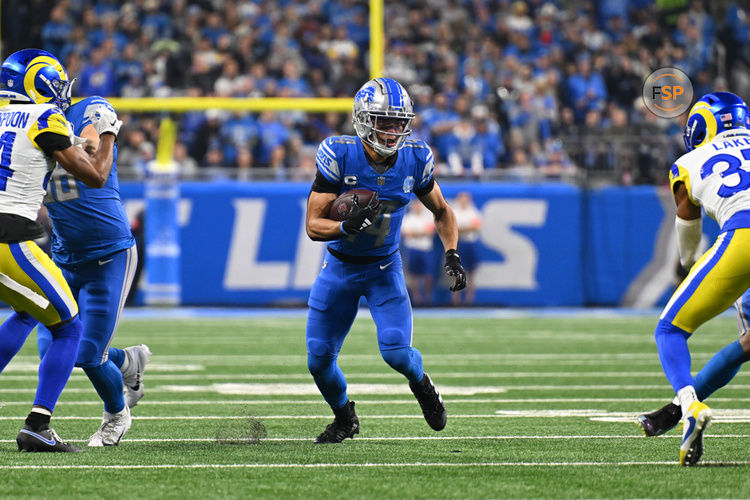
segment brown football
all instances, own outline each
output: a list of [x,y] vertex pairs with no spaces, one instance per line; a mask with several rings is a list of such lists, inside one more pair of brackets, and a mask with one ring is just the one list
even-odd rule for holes
[[343,221],[347,219],[352,212],[352,207],[355,202],[361,208],[366,207],[375,193],[376,192],[361,188],[357,188],[343,193],[332,202],[329,213],[329,218],[338,221]]

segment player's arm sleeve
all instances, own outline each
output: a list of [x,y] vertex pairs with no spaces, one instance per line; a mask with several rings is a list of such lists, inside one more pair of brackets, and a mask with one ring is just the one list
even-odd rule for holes
[[693,199],[691,193],[692,193],[689,175],[687,169],[674,162],[670,170],[669,179],[672,192],[675,193],[678,183],[683,182],[687,191],[688,198],[690,202],[697,206],[701,205]]
[[687,220],[675,216],[675,222],[680,260],[681,265],[686,269],[690,269],[701,256],[700,245],[702,234],[702,218]]
[[316,159],[316,165],[318,173],[322,175],[326,180],[333,184],[339,185],[342,179],[339,154],[329,137],[322,142],[317,150]]
[[35,144],[43,151],[46,156],[52,157],[54,152],[60,150],[64,150],[73,145],[72,144],[70,138],[67,136],[63,136],[59,134],[51,132],[43,132],[36,137]]
[[72,145],[70,138],[69,124],[62,112],[57,107],[50,107],[37,118],[36,122],[29,130],[27,134],[30,140],[47,155],[51,156],[54,151],[66,149]]
[[112,111],[115,112],[114,108],[109,101],[99,96],[93,96],[85,100],[85,104],[86,106],[82,114],[76,133],[80,133],[87,125],[91,125],[94,114],[99,105],[103,105]]
[[317,172],[310,191],[321,193],[328,193],[339,194],[339,185],[331,182],[318,170]]
[[418,150],[418,156],[423,160],[420,168],[417,173],[417,177],[415,180],[415,185],[413,190],[414,194],[420,198],[430,193],[434,187],[435,181],[433,176],[434,168],[434,158],[431,150],[426,144],[422,143],[424,148]]

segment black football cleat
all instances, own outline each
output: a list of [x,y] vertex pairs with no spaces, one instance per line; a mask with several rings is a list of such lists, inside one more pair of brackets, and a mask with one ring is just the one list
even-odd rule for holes
[[45,425],[38,431],[33,431],[28,425],[24,425],[16,439],[18,447],[18,451],[37,452],[82,452],[81,449],[73,445],[63,442],[53,429]]
[[354,409],[354,402],[350,401],[343,407],[334,411],[335,415],[334,421],[326,427],[326,428],[315,440],[315,444],[332,443],[340,443],[347,438],[353,438],[355,434],[359,433],[359,421]]
[[418,383],[410,382],[409,386],[418,401],[423,413],[425,419],[432,429],[436,431],[440,431],[446,426],[447,420],[447,413],[445,405],[439,393],[435,387],[428,374],[424,373],[422,380]]
[[673,403],[670,403],[659,409],[653,412],[637,416],[637,422],[647,437],[652,437],[661,435],[672,429],[680,422],[682,415],[682,411],[680,406]]

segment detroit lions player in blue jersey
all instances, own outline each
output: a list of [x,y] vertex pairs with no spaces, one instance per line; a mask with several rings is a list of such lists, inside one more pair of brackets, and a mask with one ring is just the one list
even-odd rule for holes
[[[104,403],[104,411],[102,425],[90,438],[88,446],[116,446],[131,424],[129,407],[135,405],[142,394],[142,385],[139,379],[151,353],[145,345],[131,347],[123,350],[110,347],[124,303],[132,283],[137,261],[135,243],[125,210],[120,200],[116,165],[117,151],[115,147],[111,172],[103,188],[91,189],[77,181],[61,169],[55,169],[48,186],[48,192],[44,201],[53,224],[52,247],[53,260],[61,269],[79,305],[83,328],[76,365],[83,368]],[[114,111],[108,101],[100,97],[88,97],[71,106],[65,113],[75,135],[87,140],[83,148],[91,150],[96,148],[98,139],[91,124],[92,112],[101,106]],[[40,326],[38,336],[39,351],[43,356],[51,339],[49,330]],[[128,390],[128,402],[123,395],[123,379]]]
[[[320,144],[316,157],[317,173],[308,198],[306,228],[310,239],[330,242],[322,269],[310,291],[306,336],[309,369],[319,389],[335,415],[334,421],[316,438],[315,443],[339,443],[359,432],[359,421],[347,394],[345,378],[337,363],[338,354],[355,318],[361,296],[365,297],[376,325],[379,348],[383,359],[394,369],[406,377],[429,425],[437,432],[445,427],[447,415],[443,401],[428,375],[423,370],[421,353],[412,346],[412,313],[398,248],[404,211],[414,193],[434,215],[436,230],[446,250],[445,271],[455,280],[450,290],[457,291],[465,287],[466,277],[457,252],[458,231],[455,217],[433,177],[433,156],[429,147],[423,141],[407,139],[414,116],[411,98],[399,83],[389,78],[376,78],[363,85],[354,98],[353,123],[357,136],[332,136]],[[330,206],[340,193],[361,187],[377,193],[366,207],[354,207],[347,220],[338,222],[328,218]]]

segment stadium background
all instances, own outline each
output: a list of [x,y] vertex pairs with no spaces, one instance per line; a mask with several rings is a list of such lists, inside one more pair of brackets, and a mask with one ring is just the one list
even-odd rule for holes
[[[50,1],[2,2],[2,56],[32,45],[57,54],[77,81],[74,94],[110,96],[126,124],[119,140],[119,163],[123,198],[139,235],[145,226],[145,272],[133,303],[175,303],[195,305],[302,305],[322,255],[322,247],[304,237],[304,202],[314,170],[314,149],[328,134],[351,133],[350,100],[361,84],[372,76],[386,75],[402,81],[416,102],[415,136],[425,139],[435,150],[438,176],[448,197],[469,190],[483,215],[477,305],[619,305],[648,307],[662,303],[675,284],[677,257],[672,231],[673,205],[665,185],[668,166],[681,151],[682,117],[664,120],[647,111],[640,96],[643,78],[657,68],[675,65],[691,77],[696,97],[710,90],[728,89],[745,96],[750,85],[750,21],[739,2],[605,0],[597,2],[468,0],[227,2],[221,1]],[[448,304],[448,293],[437,289],[432,303]],[[709,240],[717,228],[708,223],[704,230]],[[435,255],[435,276],[439,277],[439,253]]]

